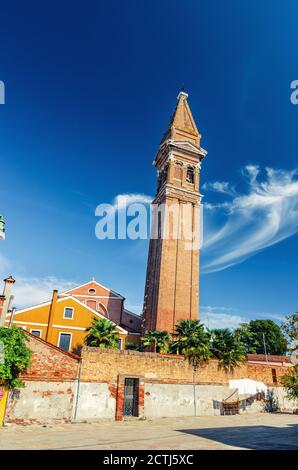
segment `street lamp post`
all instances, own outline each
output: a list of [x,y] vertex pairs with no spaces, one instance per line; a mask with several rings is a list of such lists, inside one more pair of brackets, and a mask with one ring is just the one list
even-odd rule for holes
[[264,350],[267,364],[268,364],[268,360],[267,351],[265,337],[265,333],[263,333],[263,338]]

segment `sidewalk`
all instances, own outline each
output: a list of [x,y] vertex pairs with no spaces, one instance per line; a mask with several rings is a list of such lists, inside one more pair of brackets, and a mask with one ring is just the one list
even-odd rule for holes
[[167,450],[172,449],[182,450],[189,449],[277,449],[298,449],[298,416],[289,414],[259,414],[255,415],[221,416],[209,416],[193,418],[166,418],[152,421],[146,420],[140,420],[121,422],[83,423],[40,426],[8,426],[0,429],[0,449],[104,449],[108,450],[125,449],[129,450],[140,449],[163,449]]

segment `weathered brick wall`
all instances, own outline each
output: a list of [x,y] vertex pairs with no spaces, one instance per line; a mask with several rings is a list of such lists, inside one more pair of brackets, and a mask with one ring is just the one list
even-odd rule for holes
[[30,334],[26,334],[29,340],[28,346],[33,353],[31,359],[31,366],[22,377],[23,379],[28,380],[32,379],[55,380],[60,379],[58,380],[76,379],[78,368],[78,360],[79,358],[74,355],[64,352],[60,349]]
[[121,318],[121,324],[124,328],[127,327],[133,330],[133,331],[141,333],[142,321],[142,320],[141,316],[134,315],[127,311],[128,310],[123,309],[122,315]]
[[13,390],[9,392],[6,411],[5,422],[17,424],[38,424],[51,423],[70,422],[72,418],[74,404],[77,387],[77,380],[79,360],[76,356],[66,353],[58,348],[28,333],[27,335],[29,340],[28,347],[33,351],[30,368],[20,377],[25,384],[25,387],[18,390]]
[[77,410],[76,420],[123,419],[124,389],[125,377],[134,376],[139,378],[138,397],[138,416],[147,418],[167,416],[189,416],[220,413],[220,403],[231,393],[228,384],[229,379],[248,378],[261,381],[273,387],[281,409],[292,409],[286,401],[283,390],[279,386],[280,378],[288,369],[287,367],[269,366],[262,364],[244,364],[228,374],[218,367],[218,362],[213,360],[200,366],[196,372],[188,361],[181,356],[164,356],[152,353],[141,353],[134,351],[105,350],[86,347],[82,350],[81,379],[80,386],[78,381],[79,361],[76,356],[66,353],[29,334],[29,346],[33,352],[32,365],[23,377],[25,388],[9,392],[6,416],[6,423],[31,424],[70,422],[74,417],[74,410]]
[[129,375],[142,376],[146,382],[171,383],[177,383],[218,384],[227,384],[230,379],[251,378],[249,379],[261,381],[268,385],[276,385],[280,384],[280,378],[289,369],[286,367],[271,366],[245,363],[228,373],[218,367],[218,362],[215,360],[211,360],[207,363],[201,365],[195,373],[190,363],[181,356],[165,356],[153,353],[143,353],[131,351],[104,350],[90,347],[85,347],[82,352],[82,361],[81,380],[87,382],[105,382],[116,383],[119,375]]
[[10,391],[8,397],[5,420],[5,423],[22,424],[66,423],[71,421],[73,413],[73,408],[75,400],[76,384],[74,381],[51,381],[49,382],[37,380],[35,381],[25,381],[25,388]]
[[[124,384],[125,378],[130,376],[139,378],[138,397],[138,416],[147,418],[177,416],[213,415],[222,413],[222,401],[230,395],[229,380],[247,378],[263,382],[273,390],[273,394],[278,398],[278,408],[290,410],[294,407],[287,402],[284,391],[280,385],[280,377],[289,369],[287,367],[245,363],[231,371],[227,372],[218,367],[218,361],[212,360],[199,366],[196,372],[190,363],[182,356],[161,355],[153,353],[141,353],[134,351],[103,350],[96,348],[85,347],[82,352],[81,383],[78,419],[95,420],[105,418],[120,420],[124,419]],[[267,402],[253,399],[249,401],[244,400],[241,404],[243,412],[254,412],[264,410]],[[95,409],[92,403],[95,396],[99,404]],[[105,385],[105,394],[103,397],[103,389]]]

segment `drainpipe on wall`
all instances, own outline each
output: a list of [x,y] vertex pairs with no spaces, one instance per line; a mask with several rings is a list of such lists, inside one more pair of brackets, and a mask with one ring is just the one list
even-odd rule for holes
[[193,390],[194,408],[194,415],[196,418],[197,414],[197,410],[196,397],[196,373],[199,365],[198,360],[195,356],[192,360],[193,374]]
[[14,296],[12,294],[9,299],[9,300],[7,308],[7,315],[9,324],[8,327],[9,329],[11,326],[11,317],[13,309]]
[[121,327],[122,323],[122,319],[123,315],[124,303],[125,299],[124,297],[121,301],[121,305],[120,320],[119,324]]
[[13,324],[15,311],[16,311],[16,307],[12,307],[11,312],[10,310],[10,315],[8,328],[11,328]]
[[79,398],[80,387],[81,379],[81,374],[82,358],[80,358],[78,373],[77,381],[77,385],[75,403],[75,407],[74,412],[73,421],[76,421],[77,415],[78,406]]
[[44,339],[48,342],[51,342],[51,335],[53,322],[55,313],[57,300],[58,296],[58,290],[53,290],[52,300],[49,313],[48,320],[48,324],[46,334],[46,338]]
[[2,313],[0,317],[0,327],[4,326],[5,321],[8,311],[8,309],[10,301],[11,294],[11,290],[15,282],[15,281],[12,276],[7,277],[9,278],[4,279],[4,285],[3,296],[5,297],[2,309]]

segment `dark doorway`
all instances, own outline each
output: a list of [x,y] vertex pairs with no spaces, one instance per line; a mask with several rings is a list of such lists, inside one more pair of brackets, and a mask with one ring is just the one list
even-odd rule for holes
[[135,378],[125,378],[124,391],[124,416],[138,416],[138,395],[139,383],[139,379]]

